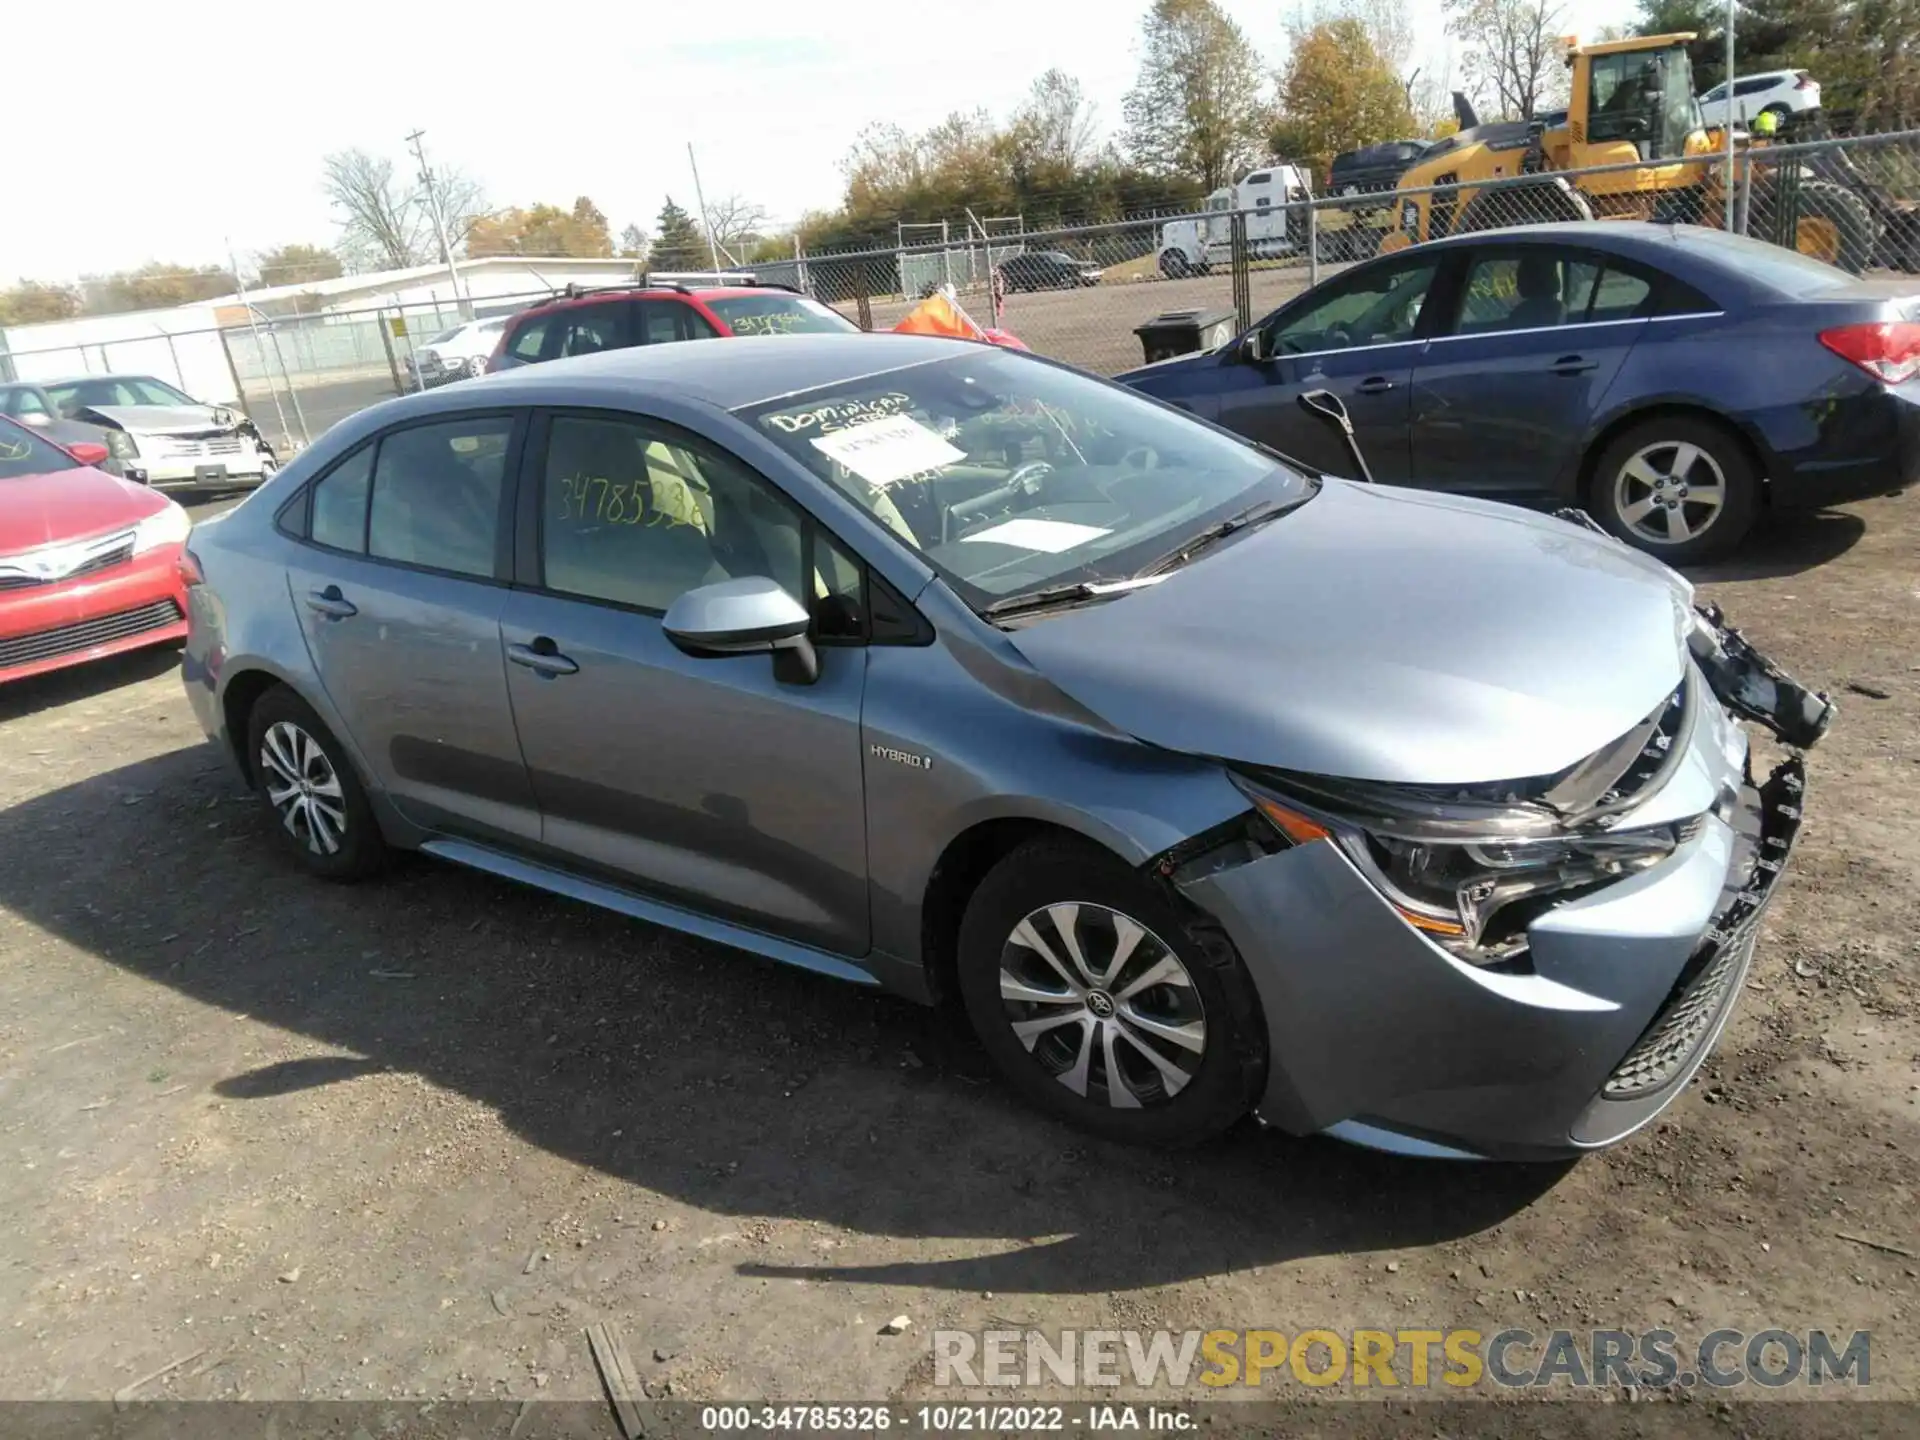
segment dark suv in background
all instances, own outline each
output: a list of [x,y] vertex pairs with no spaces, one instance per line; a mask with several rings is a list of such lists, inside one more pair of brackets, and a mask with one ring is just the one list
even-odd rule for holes
[[642,345],[727,337],[852,332],[859,328],[834,310],[789,287],[747,281],[722,285],[692,285],[673,281],[651,280],[638,286],[567,291],[512,318],[486,367],[490,373],[563,357]]

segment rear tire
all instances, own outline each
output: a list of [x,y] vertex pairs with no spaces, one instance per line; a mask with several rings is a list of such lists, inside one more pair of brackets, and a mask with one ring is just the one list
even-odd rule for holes
[[309,873],[330,880],[350,880],[372,874],[383,866],[389,854],[365,793],[344,748],[303,700],[283,684],[262,693],[251,709],[248,726],[249,766],[256,789],[284,852]]
[[1170,1146],[1198,1143],[1226,1129],[1250,1110],[1267,1071],[1266,1030],[1252,980],[1222,933],[1185,918],[1163,892],[1108,853],[1086,842],[1048,838],[1024,844],[997,863],[976,890],[961,921],[957,985],[973,1027],[1004,1079],[1034,1106],[1084,1130],[1123,1143]]
[[1679,414],[1651,418],[1620,433],[1599,455],[1592,471],[1589,510],[1615,536],[1668,564],[1679,565],[1715,560],[1731,552],[1751,529],[1760,509],[1760,478],[1745,447],[1723,426],[1702,416]]
[[[1870,264],[1880,232],[1872,211],[1860,197],[1841,184],[1826,180],[1803,180],[1799,187],[1794,249],[1825,259],[1852,274],[1861,275]],[[1831,254],[1807,249],[1808,221],[1825,222],[1835,234]]]
[[1179,279],[1186,278],[1192,273],[1192,269],[1185,255],[1177,250],[1169,250],[1162,253],[1159,258],[1159,269],[1167,279]]

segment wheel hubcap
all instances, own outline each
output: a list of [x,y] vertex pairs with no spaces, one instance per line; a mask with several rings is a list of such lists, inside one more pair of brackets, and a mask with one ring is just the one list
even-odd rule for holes
[[1002,950],[999,979],[1003,1008],[1015,1035],[1037,1062],[1077,1096],[1118,1109],[1142,1108],[1170,1101],[1195,1077],[1205,1053],[1206,1029],[1202,1003],[1186,968],[1165,942],[1125,914],[1099,905],[1062,903],[1033,910],[1014,928]]
[[1654,546],[1676,545],[1700,536],[1717,521],[1726,499],[1726,479],[1712,455],[1692,443],[1667,441],[1644,447],[1625,463],[1615,480],[1615,506],[1623,522],[1636,537]]
[[343,792],[335,767],[317,741],[298,724],[284,720],[269,727],[263,737],[259,759],[268,799],[288,832],[309,851],[320,856],[338,853],[348,825]]

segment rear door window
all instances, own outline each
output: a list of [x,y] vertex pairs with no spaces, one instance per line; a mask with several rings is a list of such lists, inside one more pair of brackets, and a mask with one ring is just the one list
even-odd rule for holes
[[715,337],[718,332],[691,306],[676,300],[646,299],[633,302],[637,344],[669,343]]
[[367,548],[370,556],[480,578],[494,575],[500,530],[501,501],[512,416],[494,415],[464,417],[390,432],[381,440],[373,472]]
[[555,354],[560,357],[597,353],[625,347],[630,344],[626,329],[626,305],[616,302],[573,307],[558,317],[562,330]]

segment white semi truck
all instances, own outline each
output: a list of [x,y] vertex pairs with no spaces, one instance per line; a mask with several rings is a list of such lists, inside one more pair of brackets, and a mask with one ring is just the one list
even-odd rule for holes
[[1161,227],[1158,267],[1169,278],[1205,273],[1214,265],[1230,262],[1232,212],[1246,211],[1246,241],[1252,258],[1272,258],[1304,252],[1306,227],[1304,212],[1293,208],[1313,199],[1311,182],[1304,167],[1276,163],[1250,172],[1233,186],[1219,188],[1207,197],[1202,215],[1168,222]]

